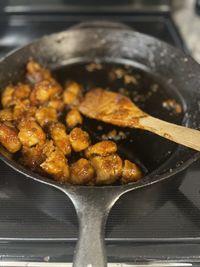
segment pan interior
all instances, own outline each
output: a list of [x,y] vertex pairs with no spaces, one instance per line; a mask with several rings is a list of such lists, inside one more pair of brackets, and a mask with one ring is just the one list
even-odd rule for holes
[[[53,73],[59,82],[64,85],[67,81],[72,80],[76,81],[82,84],[85,91],[95,87],[101,87],[110,90],[117,91],[128,96],[142,109],[146,112],[154,116],[174,123],[181,124],[183,117],[183,108],[184,104],[178,93],[166,83],[165,79],[149,72],[148,70],[133,66],[121,64],[101,63],[101,64],[89,62],[91,63],[74,63],[54,70]],[[121,139],[117,141],[118,147],[118,152],[122,157],[124,159],[128,159],[137,162],[142,168],[145,173],[150,173],[170,158],[178,146],[174,143],[156,135],[142,130],[121,128],[103,123],[92,119],[84,118],[83,128],[90,134],[93,142],[96,142],[103,139],[101,137],[108,138],[108,133],[114,129],[121,135]],[[173,99],[182,107],[182,112],[178,113],[163,106],[166,101]]]

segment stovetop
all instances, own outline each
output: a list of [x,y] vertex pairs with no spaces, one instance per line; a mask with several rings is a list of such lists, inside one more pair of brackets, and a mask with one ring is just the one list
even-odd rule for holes
[[[190,167],[181,186],[177,189],[159,196],[154,206],[147,202],[147,207],[143,210],[138,211],[136,205],[133,209],[134,192],[126,194],[117,202],[110,213],[106,227],[106,239],[108,259],[111,262],[130,262],[169,261],[192,263],[199,262],[200,228],[200,160]],[[36,185],[5,165],[0,161],[0,254],[2,260],[46,261],[48,255],[52,261],[71,261],[78,234],[78,224],[74,208],[69,199],[55,189],[48,188],[43,196],[44,185],[40,185],[40,189],[34,192],[30,189]],[[125,23],[133,29],[142,32],[155,36],[187,52],[180,36],[169,14],[157,13],[158,14],[110,15],[81,15],[63,14],[58,16],[53,14],[44,15],[8,14],[0,17],[0,55],[2,56],[9,51],[30,41],[52,32],[61,31],[82,21],[97,19],[112,20]]]

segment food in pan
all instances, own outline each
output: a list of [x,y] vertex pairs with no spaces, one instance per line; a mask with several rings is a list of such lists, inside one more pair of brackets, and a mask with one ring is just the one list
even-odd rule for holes
[[26,66],[26,76],[24,81],[15,85],[9,84],[3,91],[1,98],[2,109],[0,111],[0,143],[9,152],[22,164],[29,169],[38,173],[45,175],[62,183],[70,183],[76,185],[104,185],[120,183],[124,184],[137,181],[143,176],[139,166],[127,159],[122,159],[118,153],[117,144],[112,141],[103,139],[96,143],[92,143],[90,135],[84,128],[84,117],[80,113],[77,107],[84,97],[84,89],[82,85],[74,81],[67,82],[63,88],[59,82],[55,80],[50,71],[31,59]]

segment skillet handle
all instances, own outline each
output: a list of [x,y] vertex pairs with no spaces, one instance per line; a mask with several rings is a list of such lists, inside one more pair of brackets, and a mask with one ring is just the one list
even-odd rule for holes
[[105,188],[102,191],[102,188],[85,188],[81,187],[83,188],[76,189],[75,193],[69,194],[70,191],[66,192],[71,199],[76,209],[79,221],[79,237],[74,255],[73,267],[107,267],[106,258],[104,235],[105,225],[108,213],[113,205],[123,192],[116,190],[109,190]]
[[75,252],[74,256],[74,260],[73,267],[107,267],[106,260],[106,255],[104,239],[104,231],[106,219],[106,215],[105,215],[103,210],[99,212],[99,211],[93,209],[93,207],[86,206],[87,211],[78,214],[79,220],[79,238]]

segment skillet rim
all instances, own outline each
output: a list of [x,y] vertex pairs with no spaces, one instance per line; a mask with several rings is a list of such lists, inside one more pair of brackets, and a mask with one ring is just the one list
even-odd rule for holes
[[[28,170],[24,167],[16,162],[11,160],[7,158],[0,152],[0,159],[13,169],[26,177],[42,183],[50,185],[63,191],[68,190],[73,188],[78,189],[78,188],[113,189],[119,188],[123,191],[128,191],[148,186],[166,179],[171,177],[176,174],[182,171],[188,167],[194,162],[200,158],[200,152],[194,151],[193,149],[191,157],[179,166],[175,167],[172,171],[169,168],[165,173],[161,174],[156,174],[163,164],[150,173],[146,175],[140,180],[129,184],[121,185],[113,185],[91,186],[83,186],[67,184],[62,184],[48,178],[42,176],[34,172]],[[179,49],[168,44],[167,43],[149,35],[134,31],[135,30],[123,29],[103,28],[100,26],[93,28],[89,27],[82,29],[75,28],[62,31],[50,34],[34,40],[27,44],[17,48],[11,51],[0,59],[0,64],[4,63],[7,59],[13,56],[14,54],[19,52],[26,48],[30,47],[35,44],[42,42],[49,38],[56,38],[60,35],[65,34],[69,32],[80,32],[91,30],[96,31],[97,30],[101,31],[126,32],[130,35],[136,37],[153,41],[169,50],[173,50],[178,57],[182,56],[187,59],[191,63],[197,65],[199,64],[189,55],[186,55]],[[183,147],[185,151],[191,149]],[[175,151],[172,156],[177,152]],[[166,160],[167,162],[171,157]],[[200,70],[200,64],[199,66],[199,72]]]

